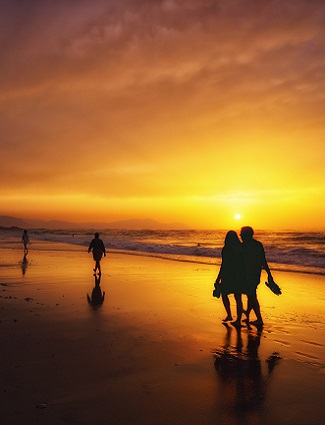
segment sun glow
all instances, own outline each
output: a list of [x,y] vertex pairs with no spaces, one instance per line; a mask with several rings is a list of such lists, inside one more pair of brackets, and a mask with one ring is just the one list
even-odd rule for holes
[[234,215],[234,217],[236,220],[240,220],[241,218],[241,214],[237,213]]

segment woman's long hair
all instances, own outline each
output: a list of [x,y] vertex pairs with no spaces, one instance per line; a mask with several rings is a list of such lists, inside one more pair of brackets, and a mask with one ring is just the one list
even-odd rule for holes
[[238,236],[236,232],[232,230],[231,230],[227,232],[224,243],[225,247],[236,247],[241,245],[241,243]]

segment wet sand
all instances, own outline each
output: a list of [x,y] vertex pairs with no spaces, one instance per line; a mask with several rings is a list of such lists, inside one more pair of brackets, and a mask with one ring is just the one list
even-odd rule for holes
[[[325,312],[325,276],[274,272],[274,276],[284,292],[278,298],[262,283],[258,292],[265,323],[263,330],[245,326],[239,330],[221,323],[225,315],[221,300],[214,299],[211,294],[218,269],[213,266],[170,261],[133,255],[109,253],[103,260],[99,295],[92,272],[93,262],[85,247],[39,242],[33,243],[25,260],[20,243],[8,239],[0,243],[0,336],[1,344],[0,399],[1,423],[8,425],[68,424],[75,425],[129,424],[154,425],[167,424],[234,425],[256,424],[271,425],[318,425],[325,420],[324,400],[325,392]],[[102,304],[97,305],[104,292],[105,296]]]

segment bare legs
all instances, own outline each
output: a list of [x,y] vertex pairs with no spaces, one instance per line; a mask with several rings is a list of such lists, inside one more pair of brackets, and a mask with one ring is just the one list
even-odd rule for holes
[[[242,300],[241,294],[239,292],[238,294],[234,294],[236,302],[237,320],[233,322],[231,323],[236,326],[240,326],[243,309]],[[232,316],[231,311],[229,298],[227,294],[222,294],[222,299],[227,315],[227,316],[223,321],[223,322],[232,321]]]
[[229,298],[227,294],[222,294],[222,299],[227,315],[227,317],[222,321],[225,322],[230,321],[232,320],[232,316],[231,311]]
[[[241,321],[243,312],[247,318],[245,321],[254,325],[263,326],[263,320],[261,314],[259,302],[257,298],[256,291],[254,292],[256,293],[248,295],[247,310],[243,310],[242,296],[243,295],[239,293],[234,295],[236,301],[236,305],[237,319],[233,322],[231,322],[233,319],[231,311],[230,303],[229,298],[227,294],[222,294],[222,299],[227,315],[223,322],[227,322],[230,321],[234,326],[241,326]],[[256,316],[256,320],[251,322],[249,320],[249,314],[253,310]]]
[[240,326],[241,324],[241,320],[243,309],[242,298],[240,293],[236,293],[238,294],[234,294],[236,302],[237,320],[231,323],[235,326]]
[[252,322],[251,323],[255,325],[263,325],[263,320],[261,315],[259,302],[257,298],[256,289],[255,292],[251,294],[248,295],[247,311],[245,313],[247,317],[247,321],[249,322],[249,317],[251,310],[253,310],[256,316],[256,320]]
[[100,260],[96,260],[95,263],[94,273],[96,273],[97,269],[99,273],[100,276],[101,274]]

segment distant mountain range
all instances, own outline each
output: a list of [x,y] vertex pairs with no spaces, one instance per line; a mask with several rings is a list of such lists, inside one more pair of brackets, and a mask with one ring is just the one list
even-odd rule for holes
[[119,229],[142,230],[175,230],[188,229],[188,227],[182,223],[163,223],[150,219],[132,219],[120,221],[106,222],[90,222],[78,223],[56,220],[52,220],[26,219],[9,216],[0,216],[0,227],[10,228],[13,227],[17,227],[23,229],[41,228],[50,229],[84,229],[82,228],[91,229]]

